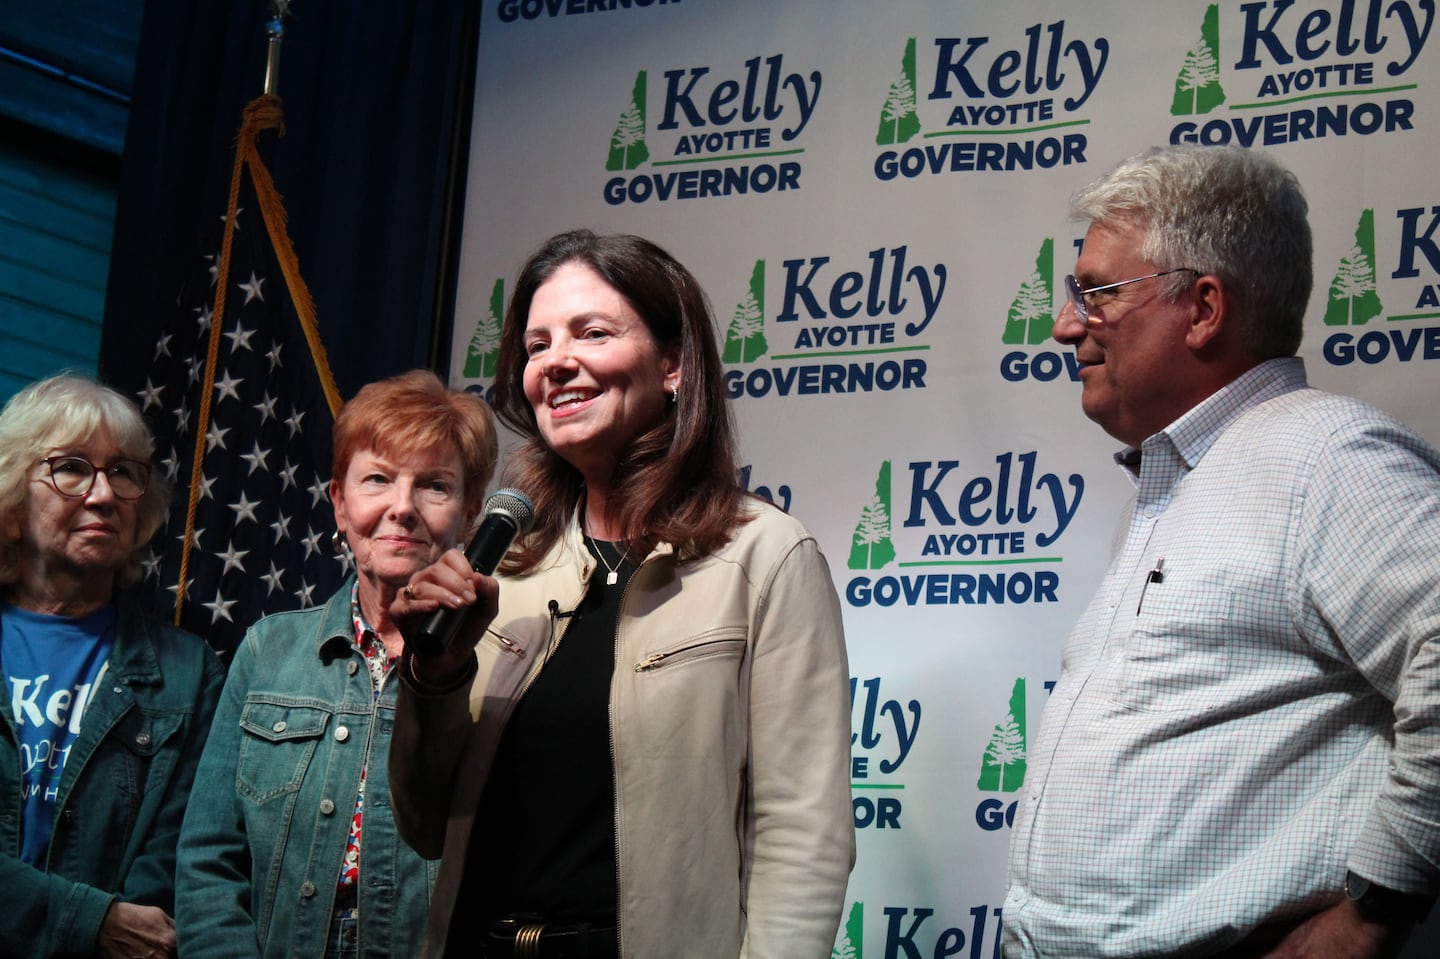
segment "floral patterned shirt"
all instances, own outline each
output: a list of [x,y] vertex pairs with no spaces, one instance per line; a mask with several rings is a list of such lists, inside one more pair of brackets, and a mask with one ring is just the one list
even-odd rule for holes
[[[382,638],[365,620],[358,599],[358,582],[352,587],[351,610],[355,646],[362,654],[368,667],[374,696],[378,699],[388,676],[399,658],[387,654]],[[336,904],[337,912],[346,911],[352,914],[357,900],[356,889],[359,879],[359,867],[366,773],[363,768],[348,841],[339,876]]]

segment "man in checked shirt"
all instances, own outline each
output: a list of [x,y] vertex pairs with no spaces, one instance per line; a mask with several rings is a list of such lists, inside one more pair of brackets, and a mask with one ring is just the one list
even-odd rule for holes
[[1061,677],[1046,707],[1014,826],[1004,918],[1005,956],[1355,956],[1395,956],[1440,892],[1440,453],[1391,416],[1355,399],[1309,389],[1297,351],[1312,280],[1307,204],[1293,175],[1262,154],[1240,148],[1154,149],[1122,163],[1073,198],[1073,211],[1090,225],[1053,335],[1077,354],[1084,412],[1126,448],[1115,457],[1138,490],[1126,533],[1101,586],[1064,646]]

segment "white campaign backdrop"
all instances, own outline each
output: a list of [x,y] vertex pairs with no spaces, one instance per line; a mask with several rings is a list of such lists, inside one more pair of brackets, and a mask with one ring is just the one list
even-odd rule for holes
[[[1044,330],[1059,307],[1084,226],[1067,219],[1067,196],[1120,159],[1151,145],[1189,137],[1268,149],[1299,175],[1311,203],[1316,279],[1302,352],[1315,385],[1368,398],[1440,441],[1435,382],[1440,354],[1439,190],[1433,172],[1440,117],[1440,65],[1430,0],[1298,0],[1097,4],[721,0],[509,0],[487,3],[483,18],[452,371],[454,384],[486,391],[501,300],[528,252],[553,233],[579,226],[645,235],[673,252],[706,286],[723,336],[749,295],[759,262],[763,355],[728,362],[750,489],[763,489],[813,529],[828,557],[843,604],[854,689],[854,785],[859,852],[836,956],[994,955],[1011,807],[1066,632],[1099,581],[1130,490],[1109,459],[1117,444],[1082,416],[1064,350],[1052,341],[1006,341],[1007,318],[1017,305]],[[1368,293],[1352,326],[1325,323],[1335,277],[1349,293]],[[613,139],[623,127],[649,154],[631,170],[606,169]],[[899,142],[876,143],[887,101],[912,118]],[[857,535],[894,551],[851,560]],[[643,114],[621,121],[644,74]],[[1181,85],[1201,107],[1174,107]],[[872,371],[872,386],[851,383],[852,370]]]

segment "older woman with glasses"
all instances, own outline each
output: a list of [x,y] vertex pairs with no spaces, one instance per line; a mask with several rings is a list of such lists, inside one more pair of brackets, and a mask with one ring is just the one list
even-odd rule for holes
[[6,894],[0,915],[0,956],[173,956],[176,844],[186,804],[223,679],[222,664],[201,639],[152,619],[127,602],[119,588],[138,577],[138,553],[162,523],[170,491],[150,467],[153,441],[135,405],[123,395],[81,377],[62,375],[31,384],[0,411],[0,803],[0,887]]

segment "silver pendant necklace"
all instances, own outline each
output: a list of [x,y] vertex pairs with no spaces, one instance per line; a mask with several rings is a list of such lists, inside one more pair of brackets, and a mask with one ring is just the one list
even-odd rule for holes
[[606,578],[606,586],[613,586],[618,582],[619,570],[628,557],[628,543],[625,550],[620,556],[619,560],[614,567],[610,564],[594,539],[587,534],[587,536],[595,553],[608,571]]

